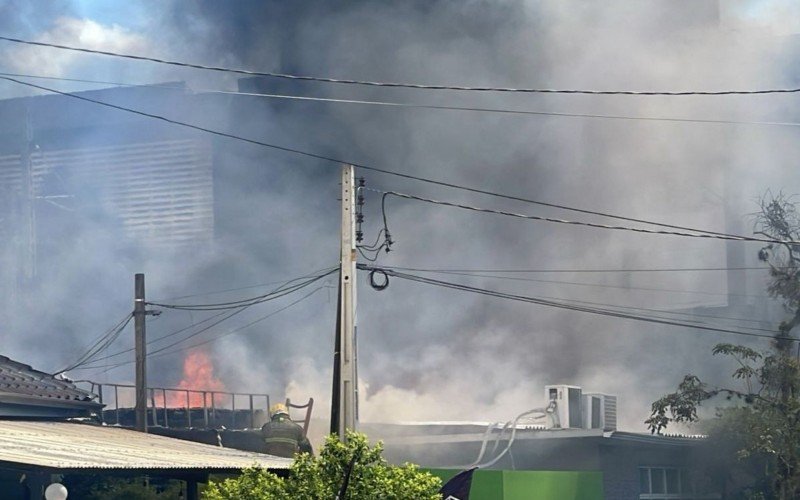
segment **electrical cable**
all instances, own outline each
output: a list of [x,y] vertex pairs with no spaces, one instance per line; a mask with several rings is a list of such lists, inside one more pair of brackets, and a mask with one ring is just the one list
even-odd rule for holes
[[[683,316],[682,320],[696,324],[703,325],[710,325],[701,319],[692,319],[699,318],[718,319],[733,322],[737,322],[741,321],[759,324],[770,323],[766,321],[710,315],[697,314],[680,311],[668,311],[642,307],[626,306],[615,304],[600,303],[560,297],[544,296],[539,296],[539,298],[549,300],[566,302],[599,307],[611,310],[638,311],[649,313],[641,316],[647,318],[674,320],[676,316]],[[747,330],[773,333],[777,331],[777,327],[769,329],[765,328],[733,324],[734,327]],[[661,315],[672,315],[673,317],[665,317]]]
[[[389,285],[389,279],[386,273],[381,269],[374,269],[369,272],[369,278],[370,286],[374,289],[380,291],[385,290]],[[383,276],[383,281],[378,283],[375,279],[375,274],[377,273]]]
[[[323,271],[321,274],[311,277],[304,281],[288,286],[279,288],[266,294],[241,300],[215,303],[197,304],[169,304],[153,302],[147,302],[147,304],[152,306],[178,310],[207,311],[231,309],[254,305],[278,298],[293,292],[311,284],[338,271],[337,267]],[[297,281],[304,278],[300,278],[291,281]]]
[[171,301],[180,300],[188,298],[201,297],[221,294],[257,288],[261,288],[277,284],[285,283],[285,280],[278,280],[280,281],[275,281],[233,288],[215,290],[201,293],[186,295],[170,297],[159,299],[159,301]]
[[686,96],[697,95],[708,96],[731,95],[752,95],[782,93],[799,93],[800,88],[789,88],[750,90],[696,91],[622,91],[536,88],[521,88],[450,85],[432,85],[408,83],[373,81],[299,75],[275,72],[254,71],[189,63],[158,58],[51,43],[34,41],[4,36],[0,36],[0,40],[22,44],[60,49],[163,64],[212,71],[285,79],[366,86],[437,90],[446,90],[488,92],[565,94],[614,95],[657,96]]
[[[221,312],[228,315],[221,319],[197,331],[193,332],[184,338],[170,344],[166,348],[171,347],[205,332],[217,325],[230,318],[239,314],[248,308],[250,306],[244,306],[229,312],[225,311]],[[129,361],[118,363],[109,367],[103,365],[99,366],[91,366],[80,368],[78,369],[85,369],[106,368],[111,369],[128,364],[134,363],[134,361]],[[94,361],[101,361],[127,353],[135,350],[131,348],[116,353],[103,358],[100,358]],[[174,332],[172,333],[147,342],[149,344],[163,340],[177,334],[179,332]],[[152,355],[160,351],[160,349],[148,353],[148,357],[152,357]]]
[[778,335],[776,330],[776,335],[763,334],[695,324],[670,320],[653,318],[595,307],[573,304],[545,299],[537,297],[514,294],[476,287],[403,273],[384,268],[377,268],[359,263],[358,268],[362,270],[371,271],[375,269],[382,269],[388,276],[431,285],[516,301],[592,314],[653,323],[658,324],[683,327],[726,334],[747,336],[777,340],[784,340],[796,342],[800,340],[792,337]]
[[92,361],[96,361],[95,356],[112,344],[118,337],[134,316],[129,312],[125,317],[99,337],[76,361],[64,368],[55,372],[56,374],[65,372],[76,368],[86,364]]
[[424,268],[410,267],[390,266],[396,270],[419,272],[470,273],[529,273],[533,274],[542,273],[566,273],[570,274],[575,273],[649,273],[672,272],[694,272],[717,271],[747,271],[751,270],[766,271],[771,270],[767,267],[718,267],[670,268],[642,268],[622,269],[618,268],[614,269],[528,269],[496,269],[452,268]]
[[[734,318],[730,317],[713,315],[692,313],[681,311],[674,311],[641,307],[625,306],[616,304],[600,303],[560,297],[544,296],[538,296],[542,299],[557,301],[563,301],[580,304],[620,310],[639,311],[650,313],[647,317],[651,318],[672,320],[676,316],[683,316],[685,321],[687,321],[698,324],[707,325],[706,321],[691,318],[702,318],[723,320],[735,322],[746,322],[760,324],[769,323],[765,321],[749,318]],[[735,325],[741,328],[754,331],[775,332],[777,329],[770,329],[740,325]],[[381,290],[385,289],[388,285],[388,277],[379,289],[372,285],[373,278],[370,276],[370,283],[372,287]],[[464,275],[472,277],[488,277],[479,275]],[[384,267],[381,269],[397,269],[392,267]],[[369,274],[371,275],[378,270],[372,270]],[[664,314],[674,316],[672,317],[663,317]],[[557,281],[553,281],[553,283],[562,283]]]
[[573,207],[530,199],[437,180],[347,161],[294,148],[277,145],[224,132],[176,120],[160,115],[153,114],[70,93],[7,77],[0,76],[1,79],[61,95],[154,119],[206,133],[264,147],[326,161],[337,163],[346,163],[362,169],[406,179],[413,180],[439,186],[516,201],[581,213],[674,229],[721,235],[726,234],[712,231],[700,230],[683,226],[668,224]]
[[[277,284],[281,285],[269,291],[266,295],[279,292],[292,284],[308,278],[319,277],[320,273],[327,273],[338,270],[340,266],[336,265],[318,269],[297,277],[254,285],[250,285],[236,288],[231,288],[175,297],[168,299],[157,299],[159,305],[167,300],[173,300],[218,294],[232,291],[236,291],[273,285]],[[247,302],[264,296],[263,294],[255,297],[247,298],[225,303],[209,304],[210,305],[216,305],[240,302]],[[183,305],[185,306],[194,307],[191,305]]]
[[357,248],[358,252],[362,255],[362,257],[371,262],[376,262],[379,256],[379,251],[383,248],[383,244],[382,246],[372,251],[376,252],[375,255],[371,256],[367,255],[362,247],[358,246]]
[[653,121],[687,123],[747,125],[769,126],[800,127],[800,123],[796,122],[768,121],[749,121],[737,120],[647,116],[576,113],[498,108],[422,104],[403,102],[346,99],[321,97],[218,90],[219,89],[197,88],[188,89],[184,86],[157,84],[136,84],[108,81],[53,77],[14,73],[0,73],[0,76],[41,79],[81,83],[112,85],[122,87],[137,87],[172,90],[191,91],[193,95],[216,94],[246,97],[255,97],[284,100],[330,103],[366,105],[401,108],[443,110],[504,114],[604,119],[632,121]]
[[[771,297],[764,295],[743,294],[733,293],[713,292],[697,290],[674,289],[651,287],[612,285],[608,284],[579,282],[560,280],[552,280],[511,276],[505,276],[468,272],[437,270],[417,270],[420,272],[471,277],[478,278],[485,278],[525,282],[590,287],[619,289],[624,290],[636,290],[656,292],[726,297],[743,297],[765,299],[770,299]],[[393,266],[387,266],[393,269],[401,270],[404,269]]]
[[[325,286],[320,286],[298,299],[286,305],[252,321],[246,324],[223,333],[217,336],[194,344],[169,351],[166,350],[187,340],[192,337],[186,338],[169,345],[148,353],[148,358],[168,355],[187,350],[216,341],[222,338],[241,331],[251,326],[267,319],[307,299],[320,290]],[[112,369],[134,363],[136,361],[124,361],[111,366]],[[91,369],[105,368],[101,365],[99,366],[93,366],[82,368],[87,370]]]
[[[764,238],[735,235],[704,231],[696,233],[691,233],[663,230],[656,230],[623,226],[617,226],[581,221],[568,220],[549,217],[522,214],[467,205],[423,197],[395,191],[383,191],[367,188],[369,190],[396,196],[402,198],[424,202],[432,204],[453,207],[478,212],[495,214],[530,220],[604,229],[626,231],[649,234],[668,235],[695,238],[714,239],[765,243],[786,244],[800,244],[800,242],[786,241]],[[692,228],[691,231],[701,231]]]
[[225,337],[241,331],[269,318],[309,298],[314,294],[326,287],[320,286],[298,299],[288,304],[244,325],[228,331],[217,336],[200,342],[171,351],[163,352],[167,347],[162,348],[153,352],[152,355],[168,355],[183,351],[213,342]]
[[[667,314],[714,319],[719,319],[731,321],[751,322],[752,323],[762,324],[766,321],[755,319],[713,315],[647,308],[626,306],[588,302],[572,299],[568,299],[553,297],[541,297],[554,300],[572,300],[576,302],[602,306],[644,311],[661,314]],[[606,288],[635,289],[640,289],[636,287],[626,287],[609,285],[580,283],[554,280],[538,280],[498,276],[491,276],[476,274],[461,273],[439,272],[442,274],[451,274],[455,275],[479,278],[506,279],[512,279],[555,284],[578,285],[594,286]],[[684,291],[649,288],[641,288],[645,290],[674,292],[679,293],[689,293],[710,294],[710,292]],[[384,269],[400,270],[405,268],[400,268],[392,266],[383,266]],[[724,296],[728,294],[711,294]],[[436,271],[422,271],[436,273]],[[732,295],[737,296],[740,294],[729,294]]]
[[[235,308],[226,308],[222,309],[216,314],[210,316],[200,321],[161,336],[148,340],[146,344],[149,346],[175,336],[185,331],[206,323],[226,314],[227,316],[205,327],[198,332],[192,333],[188,338],[203,332],[240,313],[253,304],[248,304]],[[288,285],[319,272],[327,271],[329,268],[313,272],[300,277],[281,282],[281,285],[270,292],[271,294],[282,293]],[[134,351],[134,348],[129,348],[117,352],[94,360],[95,361],[102,361]],[[301,288],[292,289],[290,293]],[[284,295],[281,295],[273,298],[279,298]],[[335,271],[338,268],[330,268]],[[234,312],[227,313],[232,310]]]
[[[185,331],[201,325],[226,314],[230,315],[215,323],[202,331],[204,331],[224,321],[233,316],[228,310],[224,310],[217,313],[196,323],[193,323],[187,326],[164,335],[148,340],[145,345],[149,346],[179,334]],[[132,347],[92,360],[96,362],[103,361],[134,351],[136,349]]]

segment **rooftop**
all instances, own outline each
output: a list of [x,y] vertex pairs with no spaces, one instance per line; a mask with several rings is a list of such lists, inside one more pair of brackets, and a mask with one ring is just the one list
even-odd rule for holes
[[186,441],[109,426],[92,425],[72,422],[30,421],[18,421],[0,420],[0,463],[24,468],[32,466],[48,468],[62,472],[73,470],[93,470],[104,469],[149,471],[156,470],[217,471],[235,471],[255,465],[271,469],[286,469],[293,463],[291,459]]
[[80,389],[71,382],[32,368],[31,366],[17,362],[5,356],[0,356],[0,417],[28,417],[61,418],[84,415],[101,407],[94,399],[95,395],[90,392]]

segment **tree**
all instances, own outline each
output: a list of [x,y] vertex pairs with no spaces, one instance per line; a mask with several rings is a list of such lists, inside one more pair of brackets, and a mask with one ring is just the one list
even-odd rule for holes
[[781,299],[785,308],[790,315],[789,319],[780,324],[775,346],[779,352],[787,354],[793,343],[788,338],[795,327],[800,326],[800,243],[800,215],[791,198],[780,193],[774,196],[768,192],[761,200],[761,210],[757,217],[755,233],[782,242],[769,244],[760,250],[759,259],[769,265],[771,281],[767,289],[770,296]]
[[[736,360],[738,367],[731,376],[741,384],[740,388],[709,386],[694,375],[686,375],[676,391],[654,402],[650,418],[645,422],[653,432],[660,432],[672,422],[698,422],[698,408],[713,399],[723,397],[730,402],[725,408],[718,409],[716,421],[710,426],[711,440],[726,444],[734,443],[735,459],[748,466],[753,479],[744,492],[751,498],[774,498],[787,499],[800,497],[800,400],[797,395],[800,384],[800,362],[790,353],[797,340],[792,334],[800,322],[800,243],[800,217],[792,200],[782,194],[775,196],[768,192],[761,200],[761,210],[756,219],[756,233],[779,242],[769,244],[760,250],[759,259],[768,265],[771,279],[767,289],[772,297],[781,299],[789,317],[778,326],[771,350],[761,352],[742,345],[718,344],[713,350],[713,355],[724,355]],[[725,472],[725,482],[732,477],[730,465]]]
[[[742,383],[743,389],[709,386],[693,375],[686,375],[676,390],[653,403],[651,417],[645,422],[653,432],[659,432],[674,422],[698,422],[698,407],[719,396],[737,404],[718,410],[717,421],[710,428],[711,440],[723,443],[735,443],[735,458],[745,464],[757,484],[749,485],[751,490],[763,494],[767,498],[793,499],[800,497],[800,400],[793,396],[785,398],[784,387],[787,380],[795,387],[800,381],[800,367],[796,359],[777,352],[762,353],[747,347],[729,344],[718,344],[712,352],[716,355],[726,355],[736,360],[739,366],[731,376]],[[735,475],[727,474],[720,479],[726,481]]]
[[381,498],[399,500],[442,500],[438,492],[442,481],[429,473],[420,471],[416,465],[391,466],[382,457],[382,443],[371,447],[363,434],[348,432],[346,444],[341,442],[334,436],[328,436],[318,458],[306,453],[296,455],[288,476],[283,478],[263,469],[255,467],[244,470],[240,477],[210,483],[204,494],[205,500],[314,500],[322,498],[336,499],[351,462],[352,466],[346,498],[353,500]]

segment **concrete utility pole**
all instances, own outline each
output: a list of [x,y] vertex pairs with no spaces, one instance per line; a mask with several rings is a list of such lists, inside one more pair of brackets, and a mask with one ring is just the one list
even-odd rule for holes
[[134,318],[135,340],[135,429],[142,432],[147,432],[147,391],[146,368],[146,341],[145,318],[147,314],[145,300],[145,283],[144,274],[135,274]]
[[337,316],[337,334],[335,360],[335,375],[338,367],[338,382],[334,380],[335,384],[332,405],[332,430],[335,430],[341,440],[345,441],[345,433],[347,429],[355,430],[358,422],[357,356],[356,337],[356,259],[355,214],[356,189],[354,174],[354,167],[350,165],[343,165],[341,183],[341,244],[339,296],[339,310]]

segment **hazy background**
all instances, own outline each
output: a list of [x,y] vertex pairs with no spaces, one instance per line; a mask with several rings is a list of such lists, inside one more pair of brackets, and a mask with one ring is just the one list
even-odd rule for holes
[[[791,2],[617,1],[423,1],[392,4],[373,2],[209,2],[0,2],[0,34],[209,64],[322,76],[419,83],[612,90],[714,90],[798,87],[799,14]],[[750,234],[757,199],[768,189],[798,192],[796,126],[709,123],[500,114],[281,101],[214,95],[174,101],[155,88],[147,111],[252,138],[357,162],[524,197],[674,224]],[[533,306],[393,280],[385,292],[373,291],[362,279],[359,283],[359,374],[362,381],[361,416],[363,420],[505,420],[542,403],[545,383],[567,383],[619,396],[621,428],[641,431],[651,403],[690,372],[722,382],[735,367],[710,357],[711,346],[724,339],[767,347],[767,342]],[[150,300],[279,281],[337,264],[339,166],[232,141],[215,140],[215,242],[196,248],[152,248],[119,238],[105,216],[80,210],[70,236],[47,232],[53,248],[40,256],[43,271],[30,290],[3,289],[2,354],[47,371],[65,366],[130,309],[134,272],[145,272]],[[726,267],[726,245],[722,242],[555,225],[390,199],[387,212],[395,246],[381,264],[427,268],[543,269],[610,269]],[[319,415],[328,415],[336,292],[326,287],[301,303],[250,328],[205,346],[218,376],[229,389],[317,399]],[[797,95],[666,97],[499,94],[368,88],[265,80],[263,90],[300,95],[587,114],[753,122],[798,122]],[[530,274],[520,277],[577,282],[593,286],[450,276],[445,279],[516,293],[667,310],[730,304],[725,272]],[[135,83],[184,82],[194,91],[237,89],[237,76],[1,43],[0,71]],[[456,191],[361,171],[369,186],[525,213],[590,221],[587,216]],[[726,316],[777,322],[781,317],[751,317],[764,301],[764,271],[743,271],[747,276],[741,312],[725,311]],[[151,359],[151,384],[178,385],[185,352]],[[204,340],[236,328],[295,300],[298,295],[254,308],[193,339]],[[151,339],[200,320],[202,314],[167,312],[147,325]],[[133,378],[132,364],[69,375],[125,383]],[[367,241],[379,230],[379,197],[367,194]],[[190,299],[203,302],[256,295],[262,288]],[[30,89],[0,82],[2,98],[30,95]],[[50,81],[42,84],[70,92],[103,86]],[[756,265],[757,243],[737,243],[744,247],[745,265]],[[131,327],[109,351],[132,345]],[[16,257],[4,250],[5,269]],[[726,328],[747,324],[718,320]]]

